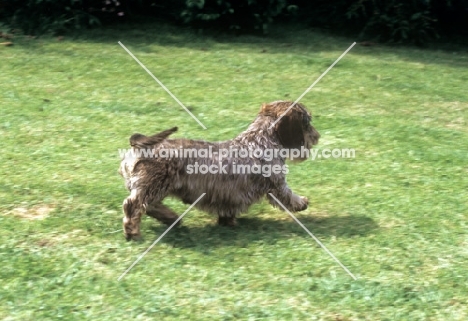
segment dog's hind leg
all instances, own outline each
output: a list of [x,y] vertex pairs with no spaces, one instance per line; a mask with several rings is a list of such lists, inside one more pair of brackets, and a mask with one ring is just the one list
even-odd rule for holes
[[124,216],[123,219],[123,228],[124,234],[127,240],[138,240],[141,238],[140,231],[140,223],[142,214],[144,210],[143,205],[140,198],[138,197],[137,190],[132,190],[131,195],[124,200],[123,205]]
[[[173,224],[178,218],[179,217],[176,213],[166,206],[164,205],[159,201],[157,202],[153,202],[146,207],[146,214],[156,219],[160,222],[164,224],[169,225]],[[180,225],[181,221],[182,220],[178,221],[177,225]]]
[[237,224],[236,216],[243,210],[238,209],[240,208],[234,204],[232,204],[220,202],[217,210],[218,218],[217,223],[222,226],[235,227]]

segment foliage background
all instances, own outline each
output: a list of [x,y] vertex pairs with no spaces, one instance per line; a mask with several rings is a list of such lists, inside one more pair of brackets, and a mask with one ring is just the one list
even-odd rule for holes
[[420,44],[440,37],[444,38],[456,35],[466,36],[468,28],[468,0],[339,0],[335,1],[319,0],[310,1],[304,0],[141,0],[137,1],[123,0],[19,0],[7,1],[3,0],[0,4],[0,14],[4,23],[12,27],[21,29],[28,34],[41,34],[45,32],[63,33],[68,30],[97,26],[103,23],[125,23],[128,19],[141,20],[143,15],[146,19],[165,19],[177,23],[188,25],[197,29],[212,29],[239,33],[250,32],[267,33],[270,26],[274,23],[289,21],[303,22],[312,27],[329,29],[335,32],[358,34],[360,39],[390,42],[402,42]]

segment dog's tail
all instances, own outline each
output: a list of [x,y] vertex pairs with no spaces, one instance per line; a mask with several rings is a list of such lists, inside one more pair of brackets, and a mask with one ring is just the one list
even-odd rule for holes
[[130,145],[135,148],[142,149],[150,147],[156,145],[160,143],[164,140],[170,135],[178,130],[177,126],[172,128],[153,135],[151,136],[147,136],[137,133],[134,134],[130,137],[129,142],[130,140]]

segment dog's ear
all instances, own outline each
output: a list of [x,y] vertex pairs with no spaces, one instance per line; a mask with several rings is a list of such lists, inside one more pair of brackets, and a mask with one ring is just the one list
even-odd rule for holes
[[158,144],[168,137],[168,136],[177,131],[178,127],[173,127],[173,128],[163,131],[154,135],[150,136],[149,137],[138,133],[133,134],[129,139],[131,147],[140,148],[142,149],[147,147],[156,145]]
[[307,125],[309,121],[305,114],[300,112],[294,108],[293,108],[286,114],[276,123],[275,128],[281,143],[285,148],[293,148],[300,149],[304,144],[304,129]]
[[[320,136],[310,124],[311,116],[303,104],[290,101],[274,101],[276,102],[262,104],[259,114],[264,117],[270,117],[271,121],[277,121],[274,128],[280,142],[285,148],[292,149],[300,149],[302,145],[309,149],[311,145],[316,144],[318,139]],[[310,131],[313,132],[311,137]]]

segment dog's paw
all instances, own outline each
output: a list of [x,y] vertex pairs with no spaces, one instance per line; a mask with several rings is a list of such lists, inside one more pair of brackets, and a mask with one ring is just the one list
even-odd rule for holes
[[295,207],[294,211],[302,211],[307,209],[309,203],[308,198],[301,196],[299,196],[299,201],[297,205]]
[[141,234],[136,234],[124,233],[125,237],[127,241],[141,241],[142,239],[142,238]]

